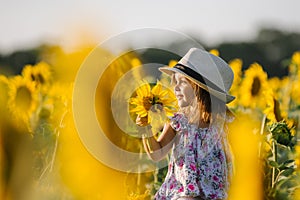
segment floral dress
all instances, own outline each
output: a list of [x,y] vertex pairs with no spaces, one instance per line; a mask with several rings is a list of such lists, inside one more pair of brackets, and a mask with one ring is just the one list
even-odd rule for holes
[[174,143],[173,145],[168,168],[168,172],[162,185],[155,195],[155,200],[174,200],[180,197],[199,197],[202,199],[226,199],[229,185],[229,178],[231,174],[231,163],[228,155],[226,152],[227,147],[224,138],[225,133],[223,124],[222,126],[214,125],[207,128],[199,128],[195,125],[189,124],[187,119],[184,115],[176,113],[171,119],[171,127],[177,132]]

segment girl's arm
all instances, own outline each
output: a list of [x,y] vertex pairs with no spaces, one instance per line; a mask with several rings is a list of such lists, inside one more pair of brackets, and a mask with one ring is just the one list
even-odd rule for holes
[[[170,124],[166,123],[164,126],[162,133],[158,139],[156,140],[153,135],[153,133],[151,137],[143,137],[143,142],[144,148],[150,158],[155,161],[158,161],[164,158],[170,150],[172,146],[176,133],[174,129],[172,128]],[[146,120],[138,116],[136,120],[136,123],[141,126],[143,126],[147,125]]]
[[155,136],[147,137],[149,138],[145,137],[143,139],[143,144],[146,151],[148,155],[152,160],[157,161],[158,161],[164,158],[170,150],[172,146],[174,140],[175,134],[176,136],[175,132],[170,125],[171,124],[165,124],[163,131],[159,138],[157,140],[153,137]]

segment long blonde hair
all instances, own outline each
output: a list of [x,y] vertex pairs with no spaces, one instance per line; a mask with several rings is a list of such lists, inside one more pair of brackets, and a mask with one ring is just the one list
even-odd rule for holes
[[[227,126],[223,126],[227,124],[225,118],[234,119],[234,116],[227,107],[225,102],[222,101],[212,95],[207,91],[191,80],[187,78],[189,82],[194,90],[195,98],[191,101],[190,105],[186,107],[180,108],[179,112],[181,112],[188,118],[189,122],[198,125],[199,127],[204,124],[205,125],[210,126],[212,123],[221,124],[222,127],[225,127],[225,135],[220,135],[226,157],[227,169],[229,179],[230,181],[234,173],[234,159],[232,151],[229,143],[227,138],[228,130]],[[172,76],[172,83],[174,80],[174,76]],[[221,120],[219,123],[216,121]]]
[[[180,109],[179,111],[183,113],[188,119],[190,123],[197,124],[198,126],[205,125],[209,126],[214,121],[215,117],[219,113],[226,111],[226,106],[225,102],[222,101],[212,95],[193,81],[187,78],[187,79],[191,85],[194,90],[195,98],[191,100],[191,102],[189,106],[181,108]],[[174,80],[174,74],[172,77],[172,83]]]

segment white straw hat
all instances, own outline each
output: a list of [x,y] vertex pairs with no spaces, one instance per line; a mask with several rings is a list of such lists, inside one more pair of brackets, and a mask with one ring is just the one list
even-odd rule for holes
[[163,67],[159,68],[159,70],[169,75],[171,75],[176,72],[181,73],[189,79],[193,81],[212,95],[216,97],[226,103],[233,101],[236,98],[228,93],[233,81],[233,73],[231,68],[223,59],[208,52],[200,49],[195,48],[191,48],[174,67]]

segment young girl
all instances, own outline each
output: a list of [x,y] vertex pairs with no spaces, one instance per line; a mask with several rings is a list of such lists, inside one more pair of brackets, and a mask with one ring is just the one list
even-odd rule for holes
[[[203,50],[192,48],[187,53],[173,68],[167,67],[160,68],[161,71],[171,76],[174,87],[174,91],[180,108],[178,112],[170,119],[170,123],[165,124],[161,135],[157,140],[153,137],[143,138],[144,148],[152,160],[158,161],[165,157],[171,149],[170,161],[168,168],[168,172],[162,185],[155,195],[155,200],[212,199],[226,199],[229,186],[232,169],[231,155],[228,147],[226,123],[234,119],[225,105],[235,98],[227,93],[230,89],[233,79],[233,74],[231,69],[222,59]],[[137,116],[136,123],[141,126],[147,126],[147,119]]]

